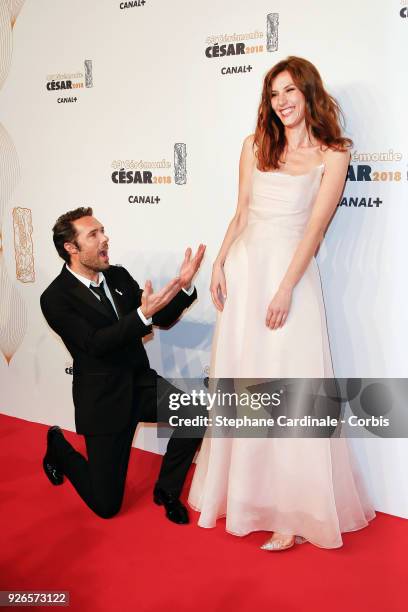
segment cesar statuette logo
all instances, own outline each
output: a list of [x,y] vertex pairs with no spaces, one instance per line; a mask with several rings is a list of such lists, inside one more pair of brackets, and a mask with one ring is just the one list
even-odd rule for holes
[[173,149],[173,164],[165,158],[159,161],[147,161],[142,159],[136,160],[131,159],[125,160],[113,160],[110,166],[114,169],[111,173],[111,181],[116,185],[142,185],[149,190],[142,194],[132,194],[128,196],[128,202],[132,204],[158,204],[162,198],[156,193],[150,193],[150,187],[153,186],[161,190],[161,195],[163,195],[163,189],[167,189],[173,185],[185,185],[187,182],[187,148],[185,143],[175,143]]
[[[72,73],[61,73],[51,74],[46,77],[46,90],[49,92],[57,92],[59,95],[57,98],[57,103],[75,103],[79,100],[78,96],[81,89],[93,87],[93,73],[92,60],[85,60],[83,72],[79,71]],[[60,95],[65,93],[70,95]]]
[[253,60],[257,54],[262,54],[266,52],[274,52],[278,50],[278,37],[279,13],[270,13],[266,15],[266,37],[264,32],[257,29],[244,33],[240,33],[213,35],[207,36],[206,41],[205,56],[209,59],[216,59],[233,57],[243,61],[239,64],[234,66],[223,66],[220,70],[221,75],[232,75],[237,74],[250,73],[253,68],[250,64],[246,63],[251,55]]

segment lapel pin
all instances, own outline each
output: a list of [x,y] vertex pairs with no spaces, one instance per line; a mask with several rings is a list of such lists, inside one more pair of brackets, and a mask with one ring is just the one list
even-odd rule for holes
[[115,290],[118,294],[122,296],[124,294],[122,292],[115,288]]

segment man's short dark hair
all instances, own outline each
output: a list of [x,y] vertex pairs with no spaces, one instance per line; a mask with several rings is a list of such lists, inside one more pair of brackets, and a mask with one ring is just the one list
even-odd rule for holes
[[76,241],[77,233],[75,227],[72,222],[83,217],[93,215],[93,211],[91,207],[80,207],[74,210],[69,211],[59,217],[56,222],[52,230],[53,232],[53,241],[57,251],[60,256],[66,263],[70,264],[70,255],[64,247],[64,242],[71,242],[78,248],[80,247]]

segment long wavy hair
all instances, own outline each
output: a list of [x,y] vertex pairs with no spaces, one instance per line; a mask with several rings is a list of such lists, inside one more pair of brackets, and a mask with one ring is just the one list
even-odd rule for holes
[[280,73],[286,70],[291,74],[294,83],[303,94],[305,98],[305,120],[307,131],[312,133],[318,141],[330,148],[343,151],[354,144],[352,140],[342,135],[342,128],[344,124],[344,116],[338,102],[325,89],[319,73],[315,66],[307,60],[296,56],[288,56],[287,58],[279,62],[269,70],[264,79],[262,94],[258,110],[257,124],[254,139],[258,168],[262,171],[268,171],[279,168],[279,163],[284,163],[281,159],[286,146],[285,130],[284,125],[272,108],[272,81]]

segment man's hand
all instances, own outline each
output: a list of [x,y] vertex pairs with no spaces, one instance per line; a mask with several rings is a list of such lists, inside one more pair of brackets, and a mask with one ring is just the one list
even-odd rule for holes
[[181,286],[179,277],[172,280],[166,286],[157,293],[153,293],[153,288],[150,280],[146,281],[143,293],[141,299],[141,311],[146,318],[150,318],[157,312],[167,305],[180,290]]
[[205,252],[206,246],[202,244],[200,244],[196,253],[193,258],[191,258],[192,252],[191,248],[189,246],[186,250],[184,259],[180,269],[180,284],[182,288],[188,289],[190,288],[192,279],[198,270],[202,261]]

